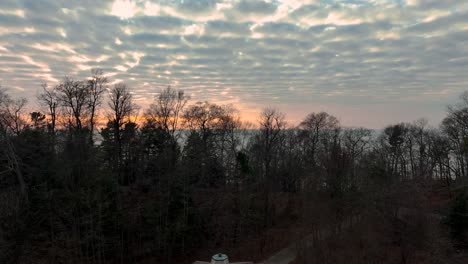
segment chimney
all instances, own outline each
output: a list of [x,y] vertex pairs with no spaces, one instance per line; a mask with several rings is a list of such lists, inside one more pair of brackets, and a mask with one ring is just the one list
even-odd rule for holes
[[224,254],[220,253],[213,255],[211,260],[211,264],[229,264],[228,256]]

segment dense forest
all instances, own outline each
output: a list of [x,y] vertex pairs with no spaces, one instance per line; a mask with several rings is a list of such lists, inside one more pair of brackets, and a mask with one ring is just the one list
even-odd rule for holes
[[[112,85],[101,70],[93,70],[89,78],[82,80],[67,77],[53,87],[44,84],[35,99],[13,98],[6,89],[0,89],[0,263],[191,263],[198,259],[206,259],[219,251],[226,253],[234,260],[260,261],[296,240],[298,255],[294,263],[456,263],[468,246],[468,199],[468,93],[462,95],[458,103],[447,108],[447,115],[438,128],[430,127],[424,119],[409,123],[392,124],[380,131],[342,127],[337,118],[325,112],[309,113],[304,109],[304,119],[297,125],[288,124],[284,113],[275,108],[262,109],[256,124],[243,122],[235,106],[193,101],[182,91],[170,87],[161,89],[147,110],[135,104],[131,87],[121,83]],[[36,101],[40,107],[33,111],[34,105],[27,101]]]

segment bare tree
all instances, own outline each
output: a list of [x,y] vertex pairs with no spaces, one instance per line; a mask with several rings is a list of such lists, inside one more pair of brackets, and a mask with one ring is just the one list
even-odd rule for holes
[[129,88],[123,83],[118,83],[110,90],[109,95],[109,99],[108,105],[110,112],[108,119],[113,129],[114,140],[116,145],[117,151],[117,159],[115,159],[117,163],[117,168],[119,168],[122,160],[122,140],[121,131],[125,124],[129,122],[131,116],[135,111],[137,109],[133,102],[132,94],[130,92]]
[[57,87],[54,87],[50,89],[47,86],[47,84],[43,84],[42,87],[42,91],[38,96],[38,100],[40,104],[47,108],[48,113],[50,120],[50,122],[48,126],[49,132],[54,135],[55,133],[57,116],[57,112],[59,104],[58,100],[59,100],[57,92]]
[[167,88],[162,90],[155,98],[154,102],[150,106],[147,112],[147,117],[149,122],[154,123],[154,125],[163,129],[170,133],[173,137],[175,132],[178,128],[179,122],[179,118],[189,98],[183,91],[174,89],[169,86]]
[[4,89],[0,87],[0,128],[1,130],[5,130],[6,128],[6,117],[7,113],[6,112],[6,108],[9,103],[11,100],[10,96],[6,93],[5,89]]
[[68,116],[67,119],[68,124],[67,125],[70,129],[74,129],[80,131],[85,127],[85,123],[90,111],[89,108],[89,90],[86,86],[82,81],[76,81],[66,76],[63,81],[57,86],[58,96],[58,100],[60,104],[63,108],[65,114]]
[[8,95],[4,94],[0,100],[3,100],[0,103],[0,121],[1,125],[0,126],[14,134],[19,135],[27,125],[27,121],[25,120],[25,116],[24,109],[28,101],[24,98],[15,99],[11,99]]
[[430,158],[430,163],[429,167],[433,178],[434,177],[445,181],[449,194],[451,194],[450,188],[452,175],[457,175],[458,170],[453,165],[454,162],[451,162],[451,154],[452,148],[450,140],[448,136],[441,131],[432,129],[428,131],[428,149],[427,151]]
[[102,104],[102,95],[107,88],[108,80],[104,75],[102,70],[98,69],[94,69],[90,72],[92,73],[92,77],[88,80],[87,84],[88,88],[89,101],[90,121],[89,119],[90,138],[91,142],[92,142],[96,119],[97,111],[98,107]]
[[371,130],[364,128],[353,128],[344,130],[343,135],[343,144],[346,150],[350,157],[351,161],[351,180],[355,187],[359,185],[357,177],[356,168],[357,164],[364,153],[370,148],[371,138]]
[[[27,195],[28,197],[26,183],[22,172],[20,166],[20,161],[15,149],[12,143],[8,134],[4,133],[0,137],[0,141],[2,144],[2,149],[4,157],[6,157],[7,170],[12,172],[16,175],[20,188],[21,193],[24,199],[27,200]],[[0,176],[1,174],[4,172],[0,172]]]
[[299,128],[301,131],[301,135],[303,139],[303,148],[305,153],[308,158],[307,163],[311,164],[311,169],[314,169],[316,165],[316,154],[318,150],[320,138],[324,136],[329,132],[335,130],[340,127],[337,118],[325,112],[321,112],[319,113],[311,113],[300,123]]
[[194,104],[189,106],[184,112],[183,117],[185,126],[193,131],[198,131],[204,141],[205,141],[218,130],[220,124],[222,119],[225,114],[225,110],[222,106],[204,101],[206,102],[198,102]]
[[430,176],[430,172],[428,166],[430,165],[429,162],[428,148],[429,138],[427,127],[428,121],[425,119],[419,119],[409,125],[408,142],[408,148],[410,164],[410,168],[412,176],[416,178],[421,178]]
[[270,187],[271,179],[271,175],[270,173],[272,165],[271,163],[273,158],[275,154],[275,149],[278,145],[280,138],[281,134],[286,127],[285,116],[282,112],[274,108],[265,108],[261,113],[259,118],[260,132],[260,143],[262,146],[263,172],[262,177],[265,183],[265,189],[268,191]]
[[0,175],[5,173],[12,172],[17,176],[17,178],[22,196],[27,200],[27,191],[25,182],[16,151],[10,139],[9,130],[19,136],[20,127],[24,121],[22,116],[22,109],[26,103],[26,99],[13,100],[6,92],[5,89],[0,88],[0,146],[1,144],[0,152],[4,158],[5,163],[4,163],[6,171],[0,171]]
[[442,129],[449,139],[452,147],[453,161],[456,171],[455,175],[457,180],[468,181],[468,140],[467,142],[468,134],[468,92],[464,92],[460,97],[460,102],[454,105],[448,106],[448,116],[443,120],[441,125]]
[[110,121],[114,124],[114,128],[121,129],[125,123],[129,121],[132,114],[136,111],[137,107],[133,104],[133,97],[127,85],[123,83],[119,83],[114,85],[114,87],[110,90],[109,95],[110,100],[108,106],[111,111],[109,118],[109,122]]
[[468,91],[466,91],[460,95],[460,100],[457,104],[448,106],[448,111],[449,115],[448,118],[452,118],[459,126],[463,127],[464,130],[468,130]]
[[[259,122],[259,131],[254,140],[256,147],[258,150],[258,161],[260,166],[261,184],[261,191],[263,198],[262,222],[264,228],[268,228],[271,224],[272,214],[272,207],[270,199],[270,194],[272,187],[274,174],[272,172],[275,167],[276,169],[276,164],[272,164],[272,162],[279,153],[278,149],[280,145],[282,134],[286,127],[285,116],[282,112],[274,108],[265,108],[260,114],[258,124]],[[266,243],[266,236],[263,236],[261,242],[261,250],[264,250]]]
[[223,110],[215,129],[217,138],[216,143],[216,148],[219,152],[220,161],[226,169],[225,182],[227,183],[228,181],[232,182],[233,180],[236,163],[236,157],[238,149],[240,146],[240,136],[238,132],[241,126],[240,116],[238,110],[230,105],[225,105],[227,106],[222,106]]
[[263,165],[264,169],[263,177],[268,180],[269,176],[270,165],[273,153],[273,148],[275,147],[279,140],[281,133],[286,127],[285,116],[282,112],[274,108],[266,108],[261,112],[259,121],[261,142],[263,146],[264,161]]

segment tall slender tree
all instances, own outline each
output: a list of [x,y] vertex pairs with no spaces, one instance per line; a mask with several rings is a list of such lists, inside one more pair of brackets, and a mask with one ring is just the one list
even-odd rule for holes
[[42,91],[38,96],[38,100],[41,105],[47,108],[49,119],[48,129],[51,134],[55,136],[57,118],[58,114],[59,100],[57,92],[57,86],[50,88],[47,87],[47,84],[42,84]]
[[94,131],[96,123],[96,117],[98,113],[98,109],[102,103],[102,96],[107,88],[108,84],[108,80],[101,69],[94,69],[91,71],[92,75],[90,79],[89,78],[87,83],[88,95],[88,100],[90,115],[89,119],[90,141],[93,142]]
[[131,116],[136,113],[137,108],[133,101],[133,97],[128,86],[123,83],[117,83],[109,92],[109,99],[108,106],[109,110],[108,117],[108,131],[111,127],[112,134],[112,138],[114,147],[110,152],[112,152],[111,155],[115,155],[114,162],[114,166],[119,176],[119,178],[122,182],[121,168],[123,160],[123,148],[122,144],[123,137],[122,133],[125,128],[126,124],[131,123]]

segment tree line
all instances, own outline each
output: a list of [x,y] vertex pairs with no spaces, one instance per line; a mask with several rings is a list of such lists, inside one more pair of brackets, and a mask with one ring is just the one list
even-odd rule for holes
[[[80,81],[67,76],[53,88],[43,84],[37,98],[40,108],[27,114],[27,98],[11,98],[7,90],[0,90],[0,263],[31,263],[34,259],[47,263],[130,263],[152,258],[164,263],[170,263],[203,248],[232,248],[255,240],[251,254],[266,255],[273,246],[269,231],[285,223],[298,223],[316,231],[326,225],[339,232],[343,222],[353,218],[360,219],[369,214],[395,218],[399,209],[410,207],[401,186],[417,186],[437,182],[441,182],[451,196],[454,187],[467,185],[468,177],[468,93],[463,94],[459,103],[448,108],[447,115],[438,128],[430,127],[424,118],[411,123],[392,124],[379,132],[364,128],[344,128],[337,118],[325,112],[310,113],[297,125],[288,124],[284,113],[275,108],[262,109],[257,124],[243,123],[236,107],[206,102],[192,102],[184,92],[170,87],[161,90],[147,109],[141,109],[135,102],[131,88],[122,82],[112,85],[102,70],[93,70],[89,78]],[[464,234],[466,218],[449,218],[455,229],[454,236]],[[401,252],[407,249],[402,243]],[[105,119],[103,126],[97,125]]]

